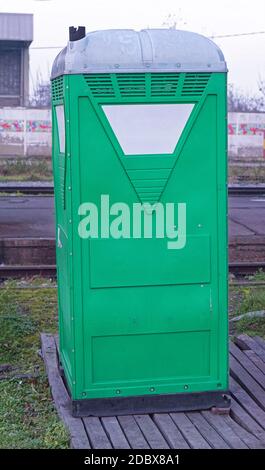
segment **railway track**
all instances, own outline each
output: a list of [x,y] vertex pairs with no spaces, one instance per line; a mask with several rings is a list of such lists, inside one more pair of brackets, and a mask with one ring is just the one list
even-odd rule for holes
[[[22,262],[21,256],[15,260],[9,261],[8,256],[1,262],[8,263],[6,264],[0,265],[0,279],[28,277],[38,275],[55,278],[56,276],[56,267],[54,264],[54,255],[50,254],[54,252],[54,246],[46,248],[48,258],[39,259],[42,264],[36,265],[31,263],[30,257],[26,256],[24,263],[27,265],[13,264]],[[35,195],[42,194],[53,195],[53,188],[52,184],[40,185],[38,183],[34,184],[29,183],[11,184],[8,185],[0,183],[0,193],[25,194],[30,194]],[[261,269],[265,272],[265,261],[261,256],[261,261],[251,262],[231,262],[229,265],[229,271],[237,277],[241,277],[252,274]],[[229,195],[265,195],[265,185],[261,186],[240,186],[234,185],[229,187]],[[20,246],[16,246],[19,254],[20,252]],[[34,258],[38,260],[38,256],[35,253]],[[24,247],[24,251],[29,247]],[[47,262],[51,264],[44,264]]]
[[25,277],[41,276],[45,277],[49,277],[56,278],[56,265],[23,265],[25,266],[19,265],[0,265],[0,279],[18,278]]
[[[17,193],[20,194],[36,195],[40,194],[53,195],[54,189],[52,184],[43,185],[25,184],[22,183],[18,184],[6,184],[1,183],[0,186],[0,193],[15,194]],[[229,195],[241,196],[254,195],[265,195],[265,185],[257,185],[259,186],[253,185],[244,186],[232,185],[228,185],[228,191]]]
[[245,186],[229,185],[228,188],[228,194],[231,196],[242,196],[261,195],[265,195],[265,186],[263,185],[251,185]]
[[[0,279],[16,278],[25,277],[40,276],[56,278],[56,265],[24,265],[26,266],[18,265],[0,265]],[[237,276],[244,276],[253,274],[261,270],[265,272],[265,262],[234,262],[229,264],[229,272]]]
[[54,193],[54,189],[52,185],[47,185],[42,186],[38,185],[27,185],[17,184],[19,185],[14,184],[10,185],[4,184],[0,184],[0,193],[11,194],[16,194],[37,195],[42,194],[49,195],[53,195]]
[[265,272],[265,261],[261,262],[262,261],[254,262],[246,262],[242,261],[240,262],[233,262],[229,263],[229,272],[237,276],[241,276],[250,275],[255,273],[261,270]]

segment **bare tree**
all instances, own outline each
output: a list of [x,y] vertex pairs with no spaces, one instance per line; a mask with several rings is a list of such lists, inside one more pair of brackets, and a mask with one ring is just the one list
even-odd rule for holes
[[30,106],[35,107],[50,107],[51,105],[51,89],[50,82],[46,80],[44,80],[40,72],[38,74],[37,72],[36,84],[33,91],[33,94],[30,99]]
[[265,93],[263,96],[244,94],[231,83],[228,87],[228,92],[227,96],[228,104],[228,111],[233,112],[265,112]]
[[182,14],[181,9],[179,9],[177,13],[178,14],[170,13],[168,14],[166,18],[162,24],[163,27],[166,27],[170,29],[175,29],[178,27],[182,27],[186,25],[187,24]]
[[259,77],[258,82],[259,91],[260,91],[264,98],[265,101],[265,78]]

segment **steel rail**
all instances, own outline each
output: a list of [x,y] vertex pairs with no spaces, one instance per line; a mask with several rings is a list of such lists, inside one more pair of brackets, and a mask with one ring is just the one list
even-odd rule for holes
[[[56,265],[0,265],[0,278],[3,279],[15,277],[25,277],[39,275],[47,277],[56,277]],[[262,269],[265,273],[265,261],[263,262],[235,262],[229,263],[229,272],[237,276],[243,276],[255,273]]]
[[[23,185],[18,185],[14,184],[12,185],[0,184],[0,193],[6,193],[11,194],[15,193],[28,194],[45,194],[54,195],[54,189],[52,185],[51,186]],[[250,195],[265,195],[265,185],[256,185],[240,186],[228,185],[228,194],[231,195],[245,196]]]

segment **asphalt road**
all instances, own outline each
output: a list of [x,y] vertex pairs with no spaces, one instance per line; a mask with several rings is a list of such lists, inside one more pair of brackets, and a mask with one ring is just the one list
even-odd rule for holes
[[265,236],[265,195],[263,196],[229,196],[229,236],[258,235]]
[[[0,196],[0,238],[21,238],[25,237],[32,238],[52,238],[55,236],[54,213],[54,206],[53,197],[47,196]],[[242,236],[265,235],[265,194],[264,197],[258,196],[229,196],[229,237]]]
[[53,197],[47,196],[0,196],[0,238],[21,238],[25,237],[32,238],[55,238],[54,209],[54,201]]

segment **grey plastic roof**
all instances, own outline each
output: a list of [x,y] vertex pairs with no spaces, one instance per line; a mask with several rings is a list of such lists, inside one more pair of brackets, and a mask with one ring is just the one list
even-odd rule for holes
[[196,72],[226,72],[227,68],[222,52],[216,44],[207,38],[199,34],[186,31],[170,29],[146,29],[138,32],[133,30],[106,30],[91,32],[78,41],[69,41],[67,45],[56,58],[53,65],[51,78],[64,74],[122,72],[126,73],[135,72]]

